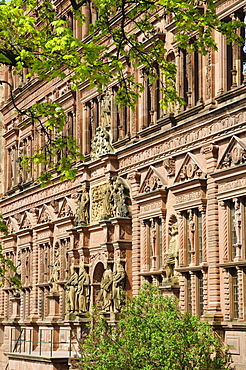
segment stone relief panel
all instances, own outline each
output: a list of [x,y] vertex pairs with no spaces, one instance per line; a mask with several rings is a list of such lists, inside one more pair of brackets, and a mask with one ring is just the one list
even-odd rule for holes
[[91,199],[90,220],[91,223],[115,217],[130,217],[131,215],[130,205],[131,205],[129,192],[129,188],[123,178],[117,177],[107,178],[107,181],[98,185],[93,186],[90,191],[91,195]]
[[242,164],[246,162],[246,145],[243,140],[242,140],[236,136],[233,136],[230,141],[219,162],[217,169],[224,169],[228,168]]
[[20,224],[20,229],[23,229],[32,228],[32,224],[31,215],[29,212],[25,212],[23,216],[22,220]]
[[165,188],[167,184],[163,178],[160,172],[155,167],[151,166],[150,166],[144,179],[140,187],[139,193],[146,193],[159,189],[163,189]]
[[174,180],[174,183],[186,181],[195,178],[205,177],[207,172],[205,168],[203,166],[197,159],[195,155],[189,152],[186,155],[184,160]]
[[19,230],[19,226],[17,220],[13,217],[9,217],[6,222],[6,225],[8,229],[8,233],[10,234],[14,233]]
[[51,206],[43,205],[43,207],[41,209],[40,214],[38,220],[38,224],[50,222],[52,222],[55,217],[55,215]]

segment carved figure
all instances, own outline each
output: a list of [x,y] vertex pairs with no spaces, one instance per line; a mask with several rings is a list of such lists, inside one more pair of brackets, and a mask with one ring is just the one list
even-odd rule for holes
[[60,247],[56,246],[54,252],[54,263],[55,264],[47,266],[53,270],[51,270],[51,274],[50,283],[52,283],[52,291],[57,293],[58,289],[59,291],[57,282],[59,281],[60,273],[60,253],[59,248]]
[[234,224],[235,228],[236,240],[236,244],[242,245],[241,244],[241,231],[242,217],[240,207],[240,202],[237,197],[234,199],[235,209]]
[[195,227],[194,216],[192,210],[189,210],[189,216],[188,231],[188,235],[190,243],[190,248],[192,253],[194,250],[195,233]]
[[110,90],[109,92],[108,88],[103,96],[101,108],[101,119],[102,125],[107,127],[108,126],[110,125],[111,115],[111,101]]
[[18,177],[18,182],[20,185],[23,181],[23,167],[22,163],[23,157],[23,147],[19,147],[19,156],[16,161],[18,165],[17,169]]
[[85,312],[88,310],[89,296],[89,276],[84,267],[81,267],[80,272],[80,274],[78,280],[77,299],[77,301],[79,312]]
[[100,302],[102,302],[102,310],[105,311],[109,311],[111,303],[112,297],[112,287],[113,277],[113,273],[110,266],[108,265],[107,264],[105,271],[104,271],[100,286],[100,290],[98,298],[99,303]]
[[174,270],[178,265],[178,252],[179,248],[178,243],[178,226],[177,222],[172,225],[171,232],[171,238],[169,244],[168,252],[166,256],[166,265],[165,265],[167,277],[167,281],[171,282],[173,279],[175,275],[175,271]]
[[76,217],[75,222],[77,225],[82,224],[88,224],[89,222],[89,204],[90,200],[88,191],[87,190],[85,184],[82,189],[82,191],[77,203],[78,205],[77,211],[76,212],[77,216]]
[[74,265],[72,264],[70,268],[71,274],[70,278],[69,279],[65,285],[66,295],[66,311],[74,312],[77,308],[76,296],[78,288],[78,278],[79,278],[77,270],[76,270]]
[[116,264],[116,269],[113,274],[112,296],[114,306],[114,310],[117,312],[121,311],[120,310],[121,304],[120,293],[120,289],[124,280],[125,276],[125,271],[123,266],[119,263]]
[[172,176],[175,175],[175,160],[172,158],[168,158],[163,161],[163,165],[167,172],[168,176]]
[[128,198],[126,194],[126,190],[124,185],[120,179],[121,178],[116,178],[114,181],[113,192],[112,190],[113,204],[113,213],[114,217],[125,217],[129,216],[129,208],[127,202],[128,202]]

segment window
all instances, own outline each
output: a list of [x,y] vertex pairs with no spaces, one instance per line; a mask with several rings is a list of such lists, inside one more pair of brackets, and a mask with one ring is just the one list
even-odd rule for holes
[[202,215],[200,211],[196,208],[188,211],[184,211],[185,227],[185,243],[184,247],[185,253],[185,265],[198,265],[203,262],[203,250],[202,227]]
[[148,261],[149,269],[152,270],[158,270],[162,267],[163,263],[162,246],[162,220],[158,217],[159,218],[154,218],[146,221],[147,231],[147,241]]
[[198,313],[201,317],[203,315],[204,311],[204,287],[203,274],[200,270],[197,275],[197,279],[198,287],[197,286],[198,292]]
[[231,277],[231,293],[230,291],[231,299],[231,306],[232,317],[233,319],[237,319],[239,316],[239,298],[238,279],[238,274],[237,269],[232,269],[230,273],[231,274],[230,279]]

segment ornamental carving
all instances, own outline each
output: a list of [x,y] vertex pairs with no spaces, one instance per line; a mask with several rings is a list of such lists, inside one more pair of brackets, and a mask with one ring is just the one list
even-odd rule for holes
[[217,168],[220,169],[224,169],[228,168],[245,163],[246,161],[246,145],[242,140],[235,136],[233,136],[228,145],[220,160]]
[[105,183],[98,185],[94,186],[91,190],[91,217],[90,222],[94,222],[107,219],[114,217],[130,217],[130,202],[129,189],[125,182],[122,178],[118,177],[107,178],[109,179]]
[[109,132],[106,128],[99,126],[96,130],[96,134],[92,142],[91,147],[91,160],[95,160],[99,158],[102,155],[108,153],[113,153],[114,149],[111,143],[112,143],[111,136]]
[[174,176],[175,174],[175,160],[172,158],[168,158],[163,161],[163,165],[167,172],[168,176]]
[[161,174],[159,170],[152,166],[150,166],[144,179],[140,187],[140,194],[142,193],[146,193],[157,190],[157,189],[161,189],[165,188],[167,184],[166,183]]
[[206,170],[198,160],[197,160],[196,156],[189,152],[188,152],[175,178],[174,182],[181,182],[189,180],[196,178],[205,177],[206,173]]
[[22,220],[20,227],[20,229],[22,229],[31,228],[32,226],[31,220],[30,219],[27,215],[27,213],[25,213]]
[[72,202],[69,198],[65,197],[58,215],[59,218],[68,217],[74,216],[73,215],[73,206]]

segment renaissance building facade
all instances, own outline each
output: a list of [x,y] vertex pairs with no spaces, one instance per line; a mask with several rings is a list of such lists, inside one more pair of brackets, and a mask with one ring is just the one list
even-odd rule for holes
[[[144,71],[125,60],[126,67],[145,87],[134,112],[129,108],[119,109],[115,101],[117,82],[112,83],[100,94],[84,82],[75,93],[67,81],[56,80],[43,82],[25,79],[21,84],[17,76],[6,70],[4,80],[13,81],[15,103],[21,110],[37,102],[56,102],[62,104],[68,116],[67,133],[75,137],[86,160],[77,164],[78,173],[75,181],[60,182],[57,178],[43,189],[35,181],[38,175],[46,170],[45,166],[27,171],[20,163],[24,155],[31,155],[36,147],[43,145],[44,138],[34,124],[17,115],[7,87],[4,91],[2,108],[4,153],[1,171],[2,185],[1,212],[10,233],[2,238],[3,251],[17,266],[16,276],[22,280],[22,291],[6,281],[0,292],[0,368],[12,370],[47,369],[65,370],[69,368],[70,359],[77,354],[79,340],[86,334],[87,312],[95,304],[108,319],[114,323],[121,309],[120,289],[124,289],[127,295],[136,295],[144,281],[157,285],[164,294],[174,294],[179,298],[181,308],[209,321],[219,332],[229,346],[231,355],[237,369],[246,369],[246,130],[246,95],[245,56],[243,46],[226,44],[226,38],[215,33],[218,51],[210,50],[206,56],[182,51],[173,41],[174,25],[169,17],[159,20],[160,34],[168,51],[166,57],[177,65],[176,87],[179,95],[186,100],[186,105],[178,110],[174,106],[162,111],[159,104],[160,94],[157,85],[149,83]],[[216,4],[218,16],[226,21],[232,18],[244,20],[246,2],[241,0],[218,0]],[[88,23],[81,28],[74,19],[72,23],[75,36],[86,39],[88,33]],[[92,4],[83,10],[91,20],[97,16]],[[64,16],[72,18],[66,2],[61,11]]]

